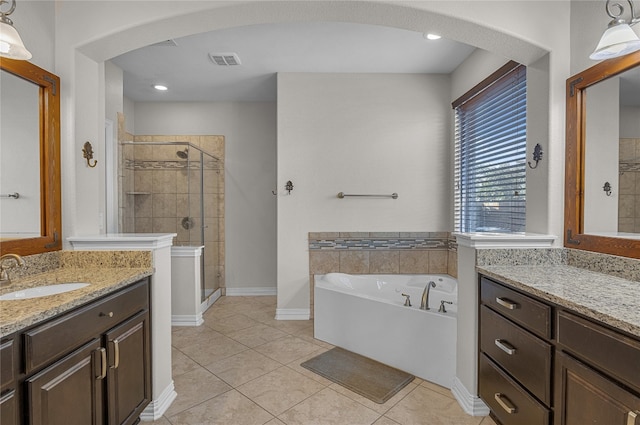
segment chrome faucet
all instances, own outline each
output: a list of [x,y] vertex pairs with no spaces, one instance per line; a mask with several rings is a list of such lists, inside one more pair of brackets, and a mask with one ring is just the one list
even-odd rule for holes
[[[20,267],[25,267],[25,262],[22,257],[16,254],[8,253],[0,257],[0,282],[10,283],[10,279],[8,274],[8,270],[13,268]],[[5,262],[11,261],[9,260],[14,260],[11,264],[5,266]]]
[[422,294],[420,309],[426,310],[430,310],[429,305],[429,295],[431,287],[436,287],[436,283],[432,281],[430,281],[425,287]]

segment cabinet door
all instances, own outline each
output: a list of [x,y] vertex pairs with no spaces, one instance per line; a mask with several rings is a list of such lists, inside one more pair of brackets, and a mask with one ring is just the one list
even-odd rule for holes
[[0,397],[0,424],[5,425],[18,425],[17,412],[18,410],[17,405],[16,390],[12,390],[7,392]]
[[640,424],[640,397],[626,390],[604,376],[564,353],[559,352],[557,356],[556,379],[556,425],[582,425],[595,424],[618,425],[635,425]]
[[109,425],[133,424],[151,400],[150,353],[149,314],[145,311],[124,322],[106,334],[106,342],[109,367],[107,383],[108,399],[108,421]]
[[106,353],[99,339],[95,339],[37,374],[26,380],[28,406],[30,425],[102,425],[104,416],[102,400],[103,396],[103,380],[106,375]]

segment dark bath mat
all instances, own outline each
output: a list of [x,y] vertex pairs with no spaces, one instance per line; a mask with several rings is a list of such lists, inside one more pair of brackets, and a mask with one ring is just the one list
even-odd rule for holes
[[381,404],[385,402],[413,380],[414,376],[376,361],[337,347],[330,350],[302,363],[301,366],[377,403]]

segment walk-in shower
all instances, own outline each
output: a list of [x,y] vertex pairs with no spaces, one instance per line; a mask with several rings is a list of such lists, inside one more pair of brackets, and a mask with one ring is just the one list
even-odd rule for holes
[[[202,247],[200,261],[200,302],[204,303],[223,284],[224,270],[224,184],[223,161],[201,146],[185,141],[138,141],[136,136],[133,142],[121,142],[122,163],[120,177],[121,194],[119,219],[120,229],[127,233],[176,233],[174,247]],[[224,141],[223,136],[201,136],[206,137],[217,137]]]

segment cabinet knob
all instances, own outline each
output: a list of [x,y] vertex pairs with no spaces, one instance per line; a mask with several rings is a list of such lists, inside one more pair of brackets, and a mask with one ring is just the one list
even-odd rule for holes
[[114,313],[113,312],[103,313],[105,312],[100,312],[99,315],[100,317],[104,317],[108,316],[109,317],[113,317],[114,315]]

